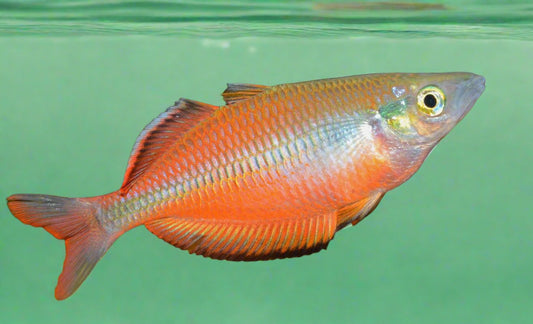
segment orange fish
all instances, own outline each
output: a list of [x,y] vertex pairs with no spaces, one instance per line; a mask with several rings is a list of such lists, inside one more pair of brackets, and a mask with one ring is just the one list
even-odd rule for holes
[[386,192],[403,183],[415,173],[432,149],[467,113],[484,90],[485,78],[471,73],[395,74],[362,75],[272,86],[229,84],[223,95],[226,105],[219,107],[182,98],[145,127],[134,145],[122,187],[117,191],[97,197],[71,198],[34,194],[16,194],[7,198],[8,206],[13,215],[25,224],[43,228],[66,243],[66,256],[54,295],[60,300],[67,298],[79,287],[98,261],[120,235],[137,226],[144,225],[155,235],[173,245],[193,253],[216,259],[240,261],[264,260],[300,256],[313,253],[325,248],[339,230],[350,224],[355,225],[374,210]]

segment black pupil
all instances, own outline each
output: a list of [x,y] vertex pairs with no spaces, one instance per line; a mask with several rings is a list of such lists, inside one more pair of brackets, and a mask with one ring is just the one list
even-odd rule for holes
[[437,102],[437,101],[436,97],[432,94],[429,94],[424,97],[424,104],[429,108],[433,108],[436,106]]

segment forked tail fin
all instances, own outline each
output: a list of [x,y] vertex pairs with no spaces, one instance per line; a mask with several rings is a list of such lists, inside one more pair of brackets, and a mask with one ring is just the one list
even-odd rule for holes
[[12,214],[22,222],[37,227],[42,227],[58,239],[65,240],[66,248],[66,255],[62,272],[59,277],[55,292],[56,299],[61,300],[66,298],[73,294],[82,283],[116,238],[102,228],[98,222],[96,216],[99,211],[97,203],[93,199],[81,198],[68,198],[55,196],[34,194],[16,194],[7,198],[7,204]]

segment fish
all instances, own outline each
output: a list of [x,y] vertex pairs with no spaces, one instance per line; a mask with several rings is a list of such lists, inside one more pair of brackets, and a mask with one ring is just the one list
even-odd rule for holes
[[303,256],[325,249],[337,231],[360,222],[374,210],[387,192],[407,181],[419,168],[430,152],[470,110],[485,89],[485,78],[471,72],[445,73],[395,73],[369,74],[267,86],[254,84],[228,84],[222,95],[226,105],[218,106],[182,98],[154,119],[142,130],[133,147],[122,186],[116,191],[96,197],[70,198],[39,194],[14,194],[7,198],[7,205],[12,214],[23,223],[43,228],[56,238],[65,241],[66,255],[55,291],[56,300],[64,300],[75,292],[117,238],[133,228],[142,225],[159,238],[189,253],[220,260],[241,261],[267,260]]

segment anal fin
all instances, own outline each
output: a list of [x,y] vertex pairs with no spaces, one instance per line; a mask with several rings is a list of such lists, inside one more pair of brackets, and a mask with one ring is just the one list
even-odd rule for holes
[[358,223],[373,211],[377,206],[380,202],[384,195],[384,193],[376,193],[366,198],[353,203],[347,205],[337,210],[337,231],[343,228],[349,224],[355,225]]
[[290,220],[279,221],[237,222],[223,222],[215,220],[205,220],[174,218],[166,218],[158,219],[146,224],[147,228],[158,237],[175,246],[193,253],[216,259],[239,261],[246,261],[265,260],[300,256],[317,252],[327,247],[328,242],[333,238],[336,228],[336,217],[334,213],[312,217],[296,217]]

